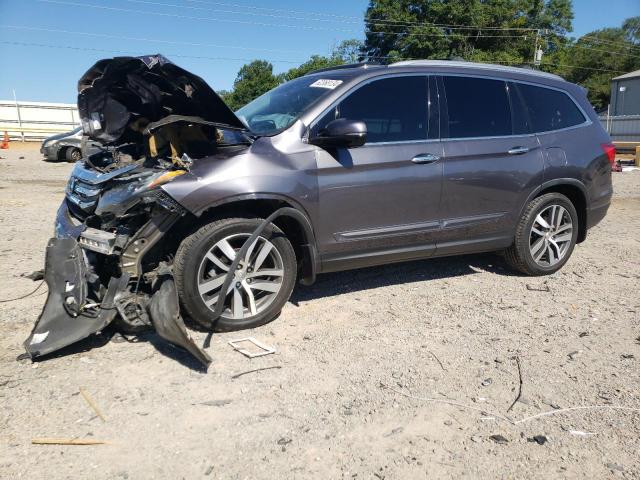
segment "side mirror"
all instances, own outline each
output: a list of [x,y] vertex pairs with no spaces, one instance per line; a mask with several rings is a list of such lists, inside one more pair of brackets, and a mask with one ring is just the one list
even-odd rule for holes
[[328,123],[325,128],[320,131],[317,136],[310,138],[309,143],[323,148],[338,147],[353,148],[361,146],[366,142],[367,130],[366,124],[362,121],[351,120],[342,118],[334,120]]

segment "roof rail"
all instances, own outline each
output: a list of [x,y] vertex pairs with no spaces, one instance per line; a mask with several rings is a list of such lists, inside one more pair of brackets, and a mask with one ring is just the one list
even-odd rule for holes
[[500,65],[488,63],[482,63],[463,61],[441,60],[410,60],[393,63],[389,66],[393,67],[416,66],[434,66],[457,67],[471,68],[527,74],[559,80],[564,80],[563,78],[557,75],[529,68],[516,67],[504,65]]
[[373,67],[378,67],[383,66],[377,63],[367,62],[361,62],[357,63],[347,64],[342,65],[338,65],[315,70],[309,72],[304,75],[309,75],[329,71],[346,69],[350,69],[361,68],[365,69]]

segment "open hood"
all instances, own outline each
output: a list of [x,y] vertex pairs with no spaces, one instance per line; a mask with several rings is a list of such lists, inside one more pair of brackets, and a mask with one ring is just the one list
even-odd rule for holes
[[134,142],[139,142],[146,126],[171,115],[198,117],[216,126],[232,129],[246,129],[245,125],[207,84],[203,79],[175,65],[160,54],[140,57],[118,57],[100,60],[83,75],[78,83],[78,107],[84,132],[89,137],[104,144]]

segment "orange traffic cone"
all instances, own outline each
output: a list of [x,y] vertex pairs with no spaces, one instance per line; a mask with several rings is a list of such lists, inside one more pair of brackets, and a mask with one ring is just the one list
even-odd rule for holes
[[5,131],[3,140],[0,144],[0,149],[8,149],[9,147],[9,137],[7,131]]

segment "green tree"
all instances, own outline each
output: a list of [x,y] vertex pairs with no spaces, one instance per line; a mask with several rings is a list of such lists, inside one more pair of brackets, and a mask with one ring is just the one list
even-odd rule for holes
[[310,59],[299,66],[289,69],[284,75],[284,79],[287,81],[300,77],[312,71],[341,65],[347,63],[353,63],[357,62],[364,44],[356,39],[350,39],[341,42],[333,48],[330,56],[312,55]]
[[371,0],[365,15],[365,42],[364,51],[370,59],[386,61],[421,58],[447,59],[456,57],[474,61],[487,61],[518,64],[532,61],[535,49],[536,31],[527,29],[546,29],[546,35],[540,41],[545,51],[560,52],[564,47],[566,33],[571,31],[572,9],[570,0],[461,0],[457,1],[437,0]]
[[281,83],[282,79],[282,75],[274,75],[272,64],[264,60],[256,60],[241,67],[234,82],[234,86],[233,91],[222,96],[223,99],[232,110],[237,110],[252,100],[265,93]]
[[609,28],[593,31],[581,37],[569,47],[566,62],[568,66],[562,67],[560,72],[567,80],[579,84],[588,89],[588,98],[597,110],[605,110],[610,100],[610,81],[612,77],[635,70],[640,69],[640,49],[636,47],[640,41],[640,17],[633,17],[626,20],[620,28]]
[[640,46],[640,16],[635,16],[637,17],[632,17],[625,20],[622,26],[622,28],[625,32],[628,41],[634,45]]
[[341,42],[333,47],[331,57],[336,58],[340,58],[345,63],[356,63],[362,59],[364,46],[363,42],[357,39],[349,39]]
[[336,66],[345,63],[340,57],[333,56],[329,57],[317,55],[312,55],[310,59],[306,62],[297,67],[292,68],[284,74],[284,79],[287,81],[300,77],[314,70]]

